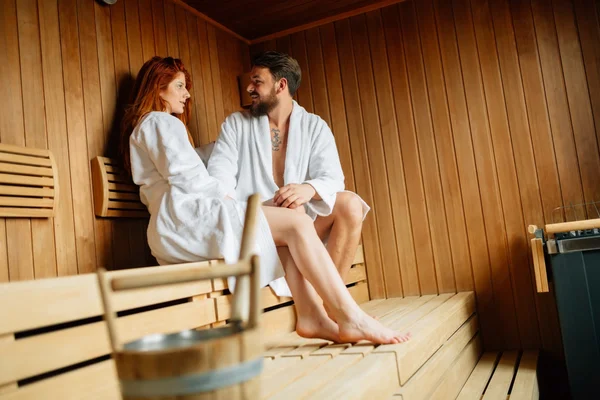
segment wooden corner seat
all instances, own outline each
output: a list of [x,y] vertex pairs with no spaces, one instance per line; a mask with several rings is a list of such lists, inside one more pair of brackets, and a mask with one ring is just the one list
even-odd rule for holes
[[139,187],[133,183],[130,177],[115,159],[98,156],[91,160],[92,183],[93,185],[95,216],[100,217],[149,218],[149,214],[144,204],[140,202],[139,191]]
[[58,200],[58,175],[55,161],[51,151],[44,149],[37,149],[4,144],[0,144],[0,217],[54,217]]

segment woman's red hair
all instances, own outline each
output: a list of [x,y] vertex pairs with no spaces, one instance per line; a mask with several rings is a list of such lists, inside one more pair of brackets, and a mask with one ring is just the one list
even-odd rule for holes
[[[191,91],[192,81],[181,60],[170,57],[161,57],[155,56],[146,62],[139,71],[132,92],[130,104],[126,108],[122,124],[120,146],[120,154],[125,170],[131,172],[129,142],[132,131],[143,117],[151,111],[165,111],[168,103],[160,97],[161,91],[166,90],[168,86],[174,79],[178,72],[184,72],[187,90]],[[192,102],[188,99],[183,114],[173,115],[182,121],[186,127],[190,118]],[[188,130],[188,136],[193,146],[193,140]]]

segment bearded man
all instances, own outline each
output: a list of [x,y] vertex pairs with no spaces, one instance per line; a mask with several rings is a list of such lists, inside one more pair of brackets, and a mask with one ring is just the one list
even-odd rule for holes
[[[226,118],[208,164],[208,173],[219,179],[225,186],[229,196],[242,200],[254,193],[259,192],[265,204],[302,210],[314,219],[314,226],[321,239],[327,241],[327,249],[342,278],[346,278],[360,240],[363,220],[369,210],[368,206],[357,194],[344,190],[344,177],[333,135],[327,124],[318,116],[308,112],[292,99],[301,82],[301,72],[298,62],[287,54],[271,51],[256,55],[252,60],[251,81],[247,89],[253,100],[249,111],[234,113]],[[291,260],[280,248],[280,258],[284,265]]]

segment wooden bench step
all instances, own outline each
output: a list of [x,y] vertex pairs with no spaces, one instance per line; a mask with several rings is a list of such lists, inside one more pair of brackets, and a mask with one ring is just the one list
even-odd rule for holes
[[483,355],[462,389],[457,399],[462,400],[477,399],[492,400],[497,399],[524,400],[539,399],[539,390],[536,375],[539,350],[521,351],[488,352]]
[[[294,333],[281,338],[280,342],[269,349],[265,355],[271,359],[263,376],[263,399],[327,399],[332,398],[357,399],[369,397],[376,398],[386,398],[395,393],[395,399],[402,398],[406,400],[427,399],[438,385],[442,383],[457,360],[465,359],[464,364],[471,360],[472,364],[462,382],[466,380],[481,353],[481,345],[478,333],[478,320],[474,312],[474,299],[472,293],[460,293],[370,301],[360,306],[366,311],[379,318],[385,324],[401,331],[411,331],[415,335],[411,341],[402,344],[374,346],[366,342],[338,345],[325,341],[301,338]],[[401,387],[401,377],[405,377],[406,381]],[[462,385],[454,389],[457,395]]]

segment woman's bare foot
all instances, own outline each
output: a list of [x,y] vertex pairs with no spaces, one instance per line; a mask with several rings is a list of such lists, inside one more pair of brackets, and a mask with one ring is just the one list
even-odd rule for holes
[[371,317],[367,314],[359,310],[351,317],[342,321],[338,321],[340,339],[343,343],[352,342],[357,342],[361,340],[365,340],[370,341],[376,344],[395,344],[405,342],[410,339],[410,333],[405,334],[401,334],[390,329],[384,326],[378,321]]
[[339,330],[336,323],[325,315],[318,315],[316,316],[299,316],[296,325],[296,331],[299,336],[306,338],[316,338],[328,340],[338,343],[340,342]]
[[[337,322],[335,317],[334,315],[329,309],[325,303],[323,303],[323,306],[326,311],[329,318],[335,322]],[[379,317],[369,314],[367,314],[373,318],[373,319],[378,320],[379,320]]]

